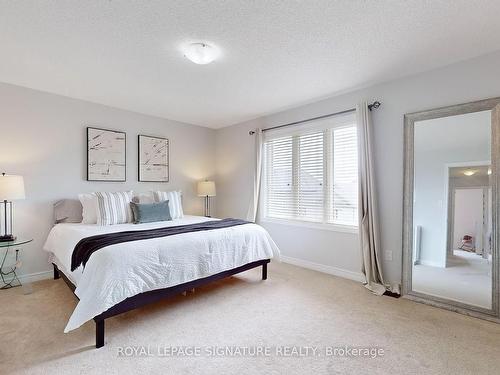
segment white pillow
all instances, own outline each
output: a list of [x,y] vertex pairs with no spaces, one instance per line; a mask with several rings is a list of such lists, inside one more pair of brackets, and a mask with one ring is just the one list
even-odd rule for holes
[[83,193],[78,195],[78,196],[83,208],[82,217],[83,217],[82,224],[97,224],[97,196],[93,193]]
[[116,224],[129,223],[133,221],[133,216],[130,204],[133,196],[132,190],[127,192],[98,192],[94,193],[97,198],[97,225],[112,225]]
[[136,193],[136,194],[133,198],[133,202],[141,204],[148,204],[155,203],[155,199],[153,193],[151,192],[146,192],[144,193]]
[[156,202],[160,202],[168,200],[169,202],[169,208],[172,219],[176,219],[183,218],[182,197],[182,191],[169,191],[171,192],[154,191],[153,195]]

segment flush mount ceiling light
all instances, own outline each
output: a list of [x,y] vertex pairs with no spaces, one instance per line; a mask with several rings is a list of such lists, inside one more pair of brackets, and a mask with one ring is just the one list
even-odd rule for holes
[[467,170],[462,173],[466,176],[471,176],[475,174],[477,172],[474,170]]
[[183,48],[184,56],[194,63],[203,65],[208,64],[214,61],[218,57],[219,53],[218,49],[215,46],[200,42],[201,43],[192,43],[188,44]]

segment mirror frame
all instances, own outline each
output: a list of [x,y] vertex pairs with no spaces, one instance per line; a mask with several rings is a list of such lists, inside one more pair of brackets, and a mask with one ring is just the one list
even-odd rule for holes
[[[500,263],[498,246],[499,242],[498,226],[500,222],[499,202],[500,196],[500,97],[412,113],[405,114],[404,119],[404,184],[403,231],[403,268],[402,293],[405,298],[468,315],[500,323],[500,311],[499,300],[500,286],[499,273]],[[415,122],[483,111],[491,109],[491,134],[492,202],[498,202],[492,206],[492,308],[488,309],[444,298],[438,297],[415,291],[412,288],[413,221],[414,169],[414,132]]]

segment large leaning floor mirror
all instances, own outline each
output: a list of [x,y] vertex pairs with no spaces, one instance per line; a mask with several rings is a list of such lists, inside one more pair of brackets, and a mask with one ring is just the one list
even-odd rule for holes
[[500,314],[499,302],[498,211],[499,188],[500,98],[495,98],[405,115],[405,180],[403,293],[407,298],[498,322]]

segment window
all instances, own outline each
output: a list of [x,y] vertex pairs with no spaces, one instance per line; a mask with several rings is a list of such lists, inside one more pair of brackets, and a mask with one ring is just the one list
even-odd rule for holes
[[263,188],[264,218],[281,219],[354,227],[358,225],[358,176],[357,135],[355,117],[351,115],[326,119],[298,126],[266,132],[264,147],[264,169]]

